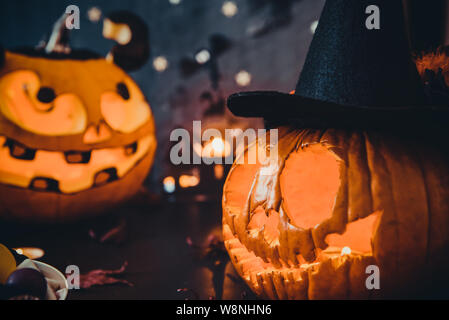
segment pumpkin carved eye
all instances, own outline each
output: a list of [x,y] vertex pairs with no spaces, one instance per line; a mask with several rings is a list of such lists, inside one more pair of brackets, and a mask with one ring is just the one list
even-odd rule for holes
[[37,94],[37,98],[40,102],[45,103],[51,103],[56,97],[55,93],[53,89],[48,87],[41,87]]
[[130,99],[130,95],[127,87],[125,83],[121,82],[117,84],[117,92],[124,100],[128,100]]
[[0,99],[3,103],[0,106],[0,112],[13,123],[26,130],[37,134],[51,136],[73,135],[81,133],[85,130],[87,121],[87,113],[81,100],[75,93],[64,93],[57,96],[52,88],[41,86],[41,81],[39,77],[35,72],[27,70],[20,70],[9,73],[0,79]]
[[134,131],[147,122],[151,115],[150,109],[146,101],[143,96],[139,91],[136,85],[126,78],[124,81],[117,84],[115,92],[113,91],[106,91],[101,96],[101,112],[106,122],[113,130],[124,133],[129,133]]

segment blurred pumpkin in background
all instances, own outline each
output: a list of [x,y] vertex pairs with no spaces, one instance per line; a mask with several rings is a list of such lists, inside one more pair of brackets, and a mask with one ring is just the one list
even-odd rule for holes
[[[48,43],[40,49],[2,50],[0,66],[0,218],[32,221],[66,221],[101,213],[130,198],[140,187],[152,165],[156,146],[154,119],[150,107],[138,86],[126,72],[124,66],[128,65],[134,69],[148,58],[148,39],[141,36],[149,33],[142,21],[132,14],[117,14],[105,24],[110,29],[112,40],[120,25],[128,31],[128,39],[123,39],[123,31],[118,48],[129,42],[128,47],[133,46],[135,42],[144,42],[140,61],[133,55],[133,63],[119,65],[120,61],[125,61],[126,55],[121,53],[120,59],[107,59],[89,51],[71,50],[64,41],[67,31],[64,26],[65,16],[55,25],[55,29]],[[133,37],[131,32],[138,27],[144,30],[136,33],[141,37]],[[123,17],[127,18],[114,28],[114,21]],[[134,19],[134,24],[126,23],[127,19]],[[105,37],[109,34],[105,29]]]

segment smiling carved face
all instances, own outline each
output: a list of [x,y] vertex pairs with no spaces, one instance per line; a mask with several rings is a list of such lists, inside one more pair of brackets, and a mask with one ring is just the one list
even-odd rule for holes
[[154,121],[150,108],[138,86],[122,69],[100,57],[82,57],[68,56],[60,57],[34,56],[6,51],[4,62],[0,72],[0,216],[33,220],[67,220],[106,210],[130,197],[140,186],[152,164],[156,145]]
[[[223,229],[225,244],[234,266],[253,291],[265,299],[334,299],[390,297],[411,287],[434,271],[448,267],[447,255],[449,246],[448,226],[449,222],[449,169],[447,152],[425,141],[402,138],[389,134],[331,129],[325,130],[302,130],[283,127],[279,129],[278,160],[268,164],[250,164],[246,161],[236,162],[228,175],[223,194]],[[369,290],[365,283],[374,270],[369,265],[379,267],[380,290]],[[248,157],[248,150],[242,157]]]

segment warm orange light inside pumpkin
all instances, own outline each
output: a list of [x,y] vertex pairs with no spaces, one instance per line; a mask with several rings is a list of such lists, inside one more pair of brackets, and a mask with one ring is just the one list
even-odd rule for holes
[[298,152],[292,153],[285,163],[285,167],[282,173],[280,180],[281,190],[284,195],[284,206],[290,219],[295,226],[302,228],[307,228],[315,226],[331,216],[336,197],[340,184],[340,162],[334,153],[330,152],[327,147],[320,144],[315,144],[304,148]]
[[378,219],[380,218],[380,212],[376,212],[363,219],[360,219],[351,223],[347,224],[346,230],[342,235],[336,234],[329,234],[326,239],[329,246],[343,248],[347,246],[356,251],[364,253],[370,252],[372,251],[371,244],[371,240],[372,234],[374,234]]

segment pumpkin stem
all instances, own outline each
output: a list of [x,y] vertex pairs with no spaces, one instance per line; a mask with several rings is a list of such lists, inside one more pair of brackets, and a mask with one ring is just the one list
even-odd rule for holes
[[64,13],[55,23],[51,33],[47,40],[43,40],[38,44],[37,49],[44,49],[47,54],[52,53],[61,53],[68,54],[72,51],[69,45],[70,39],[70,30],[66,26],[66,21],[68,17],[68,13]]

